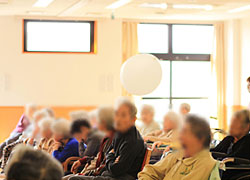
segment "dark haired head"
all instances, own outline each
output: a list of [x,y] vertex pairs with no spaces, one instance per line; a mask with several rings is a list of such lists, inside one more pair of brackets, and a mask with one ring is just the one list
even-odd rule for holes
[[211,130],[209,125],[207,121],[203,118],[197,115],[191,114],[186,117],[186,123],[188,123],[190,125],[192,133],[199,139],[203,141],[203,146],[204,148],[208,148],[210,147],[211,137]]
[[248,81],[250,84],[250,77],[248,77],[247,79],[247,83]]
[[71,133],[72,135],[76,133],[81,133],[81,127],[85,127],[89,129],[91,128],[90,122],[88,120],[84,119],[80,119],[73,121],[71,125]]

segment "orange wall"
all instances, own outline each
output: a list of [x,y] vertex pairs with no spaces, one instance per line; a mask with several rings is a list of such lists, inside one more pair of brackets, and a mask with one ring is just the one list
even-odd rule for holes
[[[16,126],[17,123],[23,112],[24,108],[21,106],[0,106],[0,142],[2,142],[9,136],[12,131]],[[56,118],[57,117],[61,117],[69,119],[69,112],[79,110],[84,110],[89,111],[95,109],[95,107],[93,106],[81,106],[77,107],[67,106],[56,106],[51,108],[54,110]]]

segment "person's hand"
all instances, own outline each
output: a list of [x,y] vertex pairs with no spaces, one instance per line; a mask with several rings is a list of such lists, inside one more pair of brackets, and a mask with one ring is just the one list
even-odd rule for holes
[[53,151],[60,149],[58,148],[62,146],[63,145],[59,142],[55,142],[53,146]]
[[118,163],[120,159],[120,156],[118,156],[115,161],[115,163]]
[[111,153],[115,153],[114,149],[113,149],[109,152]]
[[171,147],[169,146],[167,146],[164,151],[163,154],[170,151],[171,149]]
[[162,144],[163,146],[163,142],[159,141],[155,142],[152,146],[152,149],[156,149],[156,148],[161,146]]
[[79,167],[81,166],[81,162],[79,160],[75,162],[74,162],[72,166],[71,171],[73,174],[76,174]]

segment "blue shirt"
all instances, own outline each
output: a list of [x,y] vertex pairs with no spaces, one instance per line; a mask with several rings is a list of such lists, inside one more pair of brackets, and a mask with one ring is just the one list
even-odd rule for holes
[[58,160],[58,161],[63,162],[70,157],[79,157],[79,153],[78,142],[75,138],[71,138],[68,142],[63,148],[64,149],[58,150],[53,151],[52,155],[54,155],[52,156]]

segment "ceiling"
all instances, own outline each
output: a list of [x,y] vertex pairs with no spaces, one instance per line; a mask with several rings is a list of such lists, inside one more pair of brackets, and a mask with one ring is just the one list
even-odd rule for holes
[[[105,8],[117,0],[55,0],[47,7],[43,8],[33,7],[33,4],[38,0],[0,0],[0,15],[10,15],[33,16],[73,17],[90,17],[113,18],[140,19],[173,19],[184,20],[188,19],[193,20],[219,20],[235,18],[250,16],[250,9],[243,12],[234,13],[230,13],[227,11],[243,6],[250,5],[250,0],[131,0],[131,2],[121,7],[114,10]],[[213,10],[191,9],[174,9],[173,6],[177,4],[185,4],[208,5],[213,5]],[[167,3],[168,7],[166,9],[160,8],[151,8],[140,7],[140,5],[145,3],[156,4]]]

